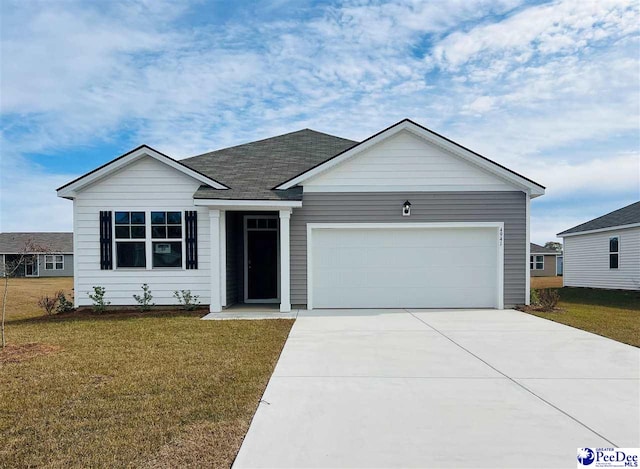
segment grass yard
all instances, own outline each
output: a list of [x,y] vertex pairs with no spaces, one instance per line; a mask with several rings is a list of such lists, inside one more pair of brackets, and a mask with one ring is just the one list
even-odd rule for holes
[[563,288],[563,276],[553,276],[551,277],[531,277],[531,288],[541,289],[548,288]]
[[9,287],[7,335],[9,345],[31,344],[41,348],[22,361],[13,360],[6,351],[0,354],[0,467],[230,467],[288,334],[293,321],[199,321],[201,313],[91,314],[79,314],[69,317],[44,317],[35,304],[41,293],[72,289],[72,278],[61,279],[12,279]]
[[[640,347],[640,291],[604,290],[566,287],[559,289],[560,299],[558,305],[559,311],[553,312],[542,312],[529,310],[528,313],[610,338],[633,346]],[[532,288],[545,288],[534,285],[534,278],[532,278]]]

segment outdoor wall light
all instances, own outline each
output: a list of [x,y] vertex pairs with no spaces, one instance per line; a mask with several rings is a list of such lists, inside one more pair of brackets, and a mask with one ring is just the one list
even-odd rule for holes
[[402,210],[402,215],[405,216],[410,216],[411,212],[411,204],[408,200],[404,202]]

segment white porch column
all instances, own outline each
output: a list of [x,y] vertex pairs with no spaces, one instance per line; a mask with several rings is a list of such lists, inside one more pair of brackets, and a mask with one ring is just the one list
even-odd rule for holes
[[290,287],[290,223],[291,209],[287,210],[279,210],[280,228],[280,312],[291,312]]
[[221,304],[220,259],[220,210],[216,209],[209,209],[210,233],[210,274],[211,278],[210,305],[210,312],[221,312]]
[[226,211],[222,210],[220,212],[220,244],[220,289],[221,307],[227,307],[226,276]]

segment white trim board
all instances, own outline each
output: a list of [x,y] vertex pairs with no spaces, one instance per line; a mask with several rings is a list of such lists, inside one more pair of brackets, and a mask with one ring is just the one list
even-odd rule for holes
[[312,291],[313,277],[313,258],[312,254],[313,236],[313,230],[340,229],[436,229],[440,228],[444,229],[451,228],[495,228],[496,232],[496,241],[498,242],[497,257],[497,302],[496,309],[504,309],[504,222],[416,222],[414,223],[307,223],[307,243],[306,247],[307,257],[307,310],[313,310],[313,295]]
[[400,122],[337,156],[315,167],[276,187],[276,189],[288,189],[300,184],[326,171],[402,131],[406,130],[445,150],[514,185],[517,190],[522,190],[529,193],[532,198],[543,195],[545,191],[543,187],[495,163],[476,154],[471,151],[440,136],[406,119]]
[[101,179],[106,177],[115,172],[144,157],[150,157],[179,171],[207,185],[220,190],[226,190],[228,187],[198,172],[191,169],[178,161],[147,146],[143,146],[115,159],[99,168],[57,189],[57,196],[72,199],[76,196],[76,192]]

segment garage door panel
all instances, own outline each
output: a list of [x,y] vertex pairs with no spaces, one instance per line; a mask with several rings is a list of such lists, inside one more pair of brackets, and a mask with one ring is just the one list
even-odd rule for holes
[[312,270],[310,280],[314,308],[398,307],[497,307],[497,245],[495,228],[410,228],[349,228],[345,229],[315,229],[311,238]]
[[393,285],[404,288],[422,288],[430,286],[443,288],[451,286],[451,277],[455,277],[457,283],[452,287],[459,288],[457,284],[465,284],[476,287],[491,288],[495,287],[495,279],[486,275],[487,267],[461,267],[449,270],[449,275],[443,275],[438,271],[424,267],[418,268],[405,268],[347,269],[334,269],[322,271],[318,270],[320,275],[314,277],[314,285],[321,287],[333,287],[337,288],[347,284],[351,287],[363,287],[386,288]]
[[[336,308],[335,303],[339,302],[341,308],[452,308],[490,308],[495,307],[495,296],[482,287],[468,289],[463,295],[458,288],[450,287],[446,288],[438,287],[406,289],[401,292],[390,290],[386,291],[379,288],[366,287],[361,290],[368,302],[363,305],[362,298],[354,298],[351,288],[341,288],[318,289],[317,294],[320,299],[314,304],[314,308]],[[336,299],[333,301],[326,301],[330,297]]]

